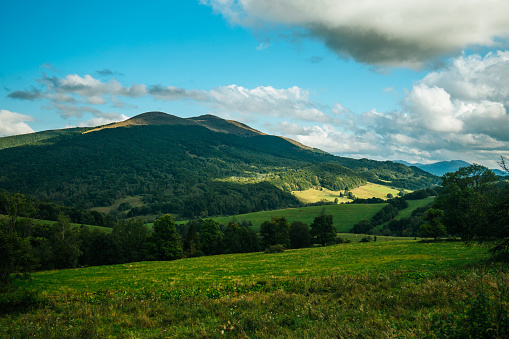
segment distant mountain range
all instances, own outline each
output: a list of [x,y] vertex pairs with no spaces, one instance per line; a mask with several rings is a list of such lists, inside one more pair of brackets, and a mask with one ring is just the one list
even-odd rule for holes
[[[471,165],[470,163],[460,160],[445,161],[437,162],[430,164],[411,163],[404,161],[398,160],[393,161],[399,163],[409,166],[414,166],[437,176],[441,176],[447,173],[456,171],[462,167],[467,167]],[[508,174],[498,169],[492,169],[496,174],[503,176]]]
[[122,202],[122,208],[112,212],[124,213],[128,216],[155,215],[166,213],[188,218],[236,214],[298,206],[299,202],[290,192],[310,188],[338,190],[350,189],[372,182],[413,190],[429,187],[439,183],[439,178],[420,169],[388,161],[384,162],[365,159],[360,160],[336,156],[282,137],[267,135],[244,124],[210,115],[188,118],[183,118],[160,112],[147,112],[122,122],[91,128],[64,129],[0,138],[0,189],[32,195],[40,199],[72,207],[110,209]]

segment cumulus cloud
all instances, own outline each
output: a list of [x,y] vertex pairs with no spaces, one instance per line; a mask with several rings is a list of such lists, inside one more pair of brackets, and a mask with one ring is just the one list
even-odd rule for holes
[[210,90],[208,94],[210,98],[210,106],[219,112],[230,113],[235,113],[247,116],[255,114],[270,117],[281,117],[292,118],[305,121],[309,121],[326,122],[331,121],[331,117],[316,107],[314,103],[309,100],[309,91],[295,86],[285,89],[277,89],[271,86],[262,86],[252,89],[245,88],[241,86],[231,85]]
[[188,89],[174,86],[136,84],[125,86],[115,79],[106,82],[89,75],[68,74],[64,77],[48,76],[44,75],[38,82],[41,89],[33,87],[27,91],[18,91],[8,94],[12,98],[22,100],[47,100],[50,104],[44,106],[55,109],[63,118],[75,117],[82,118],[85,113],[90,113],[100,118],[104,110],[100,107],[106,105],[117,108],[123,108],[127,106],[119,99],[125,97],[130,98],[151,97],[158,100],[167,101],[188,101],[206,106],[217,114],[225,116],[240,117],[247,119],[259,116],[277,118],[289,118],[302,121],[333,122],[333,114],[326,114],[322,108],[311,100],[309,91],[296,86],[278,89],[271,86],[260,86],[252,89],[234,85],[224,86],[207,90]]
[[355,113],[338,104],[331,108],[336,121],[325,124],[313,124],[303,127],[287,122],[277,126],[285,135],[308,145],[341,155],[379,159],[399,159],[414,162],[428,162],[438,160],[460,159],[471,162],[483,163],[496,168],[496,161],[500,155],[509,155],[509,83],[503,80],[509,73],[509,52],[496,52],[482,57],[475,55],[458,57],[444,70],[430,73],[418,82],[407,92],[400,109],[392,112],[379,112],[375,109],[367,112]]
[[35,131],[25,122],[30,121],[34,121],[33,117],[2,109],[0,112],[0,136],[18,135],[19,134],[33,133]]
[[455,59],[448,69],[438,72],[432,72],[416,84],[405,100],[405,104],[411,113],[421,117],[422,123],[431,130],[467,133],[485,135],[497,140],[509,141],[509,84],[505,80],[509,73],[509,51],[501,51],[481,57],[479,55],[463,56]]
[[112,123],[126,120],[130,118],[123,114],[106,114],[106,116],[102,117],[96,117],[89,120],[85,122],[81,122],[76,126],[81,127],[92,127],[109,124]]
[[149,95],[145,85],[141,85],[134,83],[130,86],[124,86],[118,80],[114,79],[104,82],[89,75],[82,76],[75,74],[70,74],[64,77],[48,76],[43,74],[42,78],[38,79],[39,88],[33,87],[29,90],[19,90],[9,93],[8,97],[13,99],[34,101],[37,100],[48,100],[50,104],[43,106],[55,109],[63,118],[76,117],[81,118],[84,113],[91,113],[98,117],[103,114],[101,110],[93,107],[108,104],[114,107],[125,107],[118,97],[136,98]]
[[201,3],[212,7],[233,23],[257,28],[268,25],[275,29],[287,28],[297,30],[299,35],[305,34],[321,41],[339,56],[351,58],[367,64],[389,66],[400,66],[418,68],[437,58],[454,54],[470,46],[496,46],[499,41],[507,38],[509,34],[509,22],[506,15],[509,11],[509,3],[504,0],[475,0],[471,1],[455,0],[430,0],[417,4],[411,1],[396,0],[386,1],[356,0],[317,0],[313,1],[279,0],[201,0]]

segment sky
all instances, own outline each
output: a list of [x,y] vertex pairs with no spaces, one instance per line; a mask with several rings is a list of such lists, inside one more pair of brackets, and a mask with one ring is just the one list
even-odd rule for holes
[[509,156],[509,1],[503,0],[384,0],[224,0],[66,1],[62,0],[30,1],[2,1],[0,10],[0,136],[5,136],[79,126],[95,126],[123,120],[148,111],[160,111],[186,118],[207,114],[240,121],[265,133],[284,136],[340,156],[425,163],[453,160],[461,160],[496,168],[501,155]]

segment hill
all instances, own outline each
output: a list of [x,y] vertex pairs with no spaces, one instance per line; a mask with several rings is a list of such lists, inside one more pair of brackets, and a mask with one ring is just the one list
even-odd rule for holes
[[[403,164],[407,166],[414,166],[419,168],[425,171],[437,176],[441,176],[447,173],[456,171],[462,167],[467,167],[471,165],[470,163],[460,160],[443,161],[430,164],[411,163],[400,160],[395,161],[395,162]],[[491,169],[499,176],[505,176],[508,174],[498,169]]]
[[[237,214],[297,206],[301,204],[290,192],[322,187],[332,190],[352,189],[370,182],[414,190],[436,184],[438,178],[424,171],[399,164],[362,159],[358,160],[336,156],[298,144],[276,136],[266,135],[243,124],[209,115],[185,119],[159,112],[148,112],[119,123],[83,130],[62,130],[50,136],[44,131],[45,138],[34,142],[19,142],[17,147],[10,147],[0,150],[0,188],[12,192],[19,192],[64,205],[85,208],[111,206],[121,199],[137,196],[142,203],[135,207],[123,206],[120,212],[130,216],[170,213],[186,218]],[[9,137],[9,144],[14,145],[17,137]]]

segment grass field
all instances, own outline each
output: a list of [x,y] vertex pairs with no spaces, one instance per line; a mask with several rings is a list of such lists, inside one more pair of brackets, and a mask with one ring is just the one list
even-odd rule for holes
[[[239,223],[243,221],[251,221],[253,225],[253,230],[259,230],[260,225],[266,221],[270,221],[272,217],[285,217],[291,223],[295,221],[301,221],[309,225],[312,223],[315,217],[319,216],[323,208],[325,208],[326,213],[333,216],[334,225],[338,232],[348,232],[354,224],[363,219],[369,219],[386,204],[340,204],[338,205],[314,206],[307,207],[286,209],[273,211],[265,211],[245,214],[227,217],[216,217],[212,219],[224,225],[232,221]],[[188,221],[180,221],[176,223],[184,223]]]
[[165,289],[196,287],[207,288],[235,283],[240,284],[251,284],[261,280],[283,279],[290,277],[312,277],[361,272],[381,272],[397,270],[408,272],[418,271],[437,272],[454,268],[459,266],[476,264],[486,256],[485,250],[477,246],[466,247],[462,242],[422,243],[411,240],[342,244],[324,247],[290,250],[277,254],[254,253],[223,255],[184,259],[166,262],[147,262],[42,272],[35,273],[32,280],[28,282],[17,282],[22,286],[52,294],[75,292],[107,290],[134,290],[146,288]]
[[255,253],[192,258],[168,262],[147,262],[35,273],[30,281],[16,281],[22,293],[0,300],[0,337],[13,338],[35,337],[40,338],[217,338],[221,337],[246,338],[415,338],[479,337],[488,333],[491,338],[504,338],[509,333],[507,288],[509,281],[508,266],[501,264],[486,264],[486,251],[477,245],[468,247],[459,242],[423,243],[412,241],[385,241],[387,242],[344,244],[310,249],[291,250],[276,254]]
[[292,191],[291,193],[297,198],[304,203],[313,203],[323,201],[334,201],[337,197],[338,203],[352,201],[346,197],[340,197],[340,193],[344,191],[334,191],[324,188],[320,190],[312,188],[306,190],[302,191]]
[[409,205],[408,207],[404,209],[399,211],[398,215],[394,218],[397,219],[406,218],[410,217],[412,212],[417,208],[425,206],[430,203],[434,201],[435,197],[431,196],[424,199],[418,200],[407,200],[407,201]]
[[[103,231],[107,233],[110,233],[112,230],[112,228],[93,225],[84,225],[75,223],[71,223],[69,224],[73,227],[79,227],[83,226],[87,227],[91,229],[98,229]],[[44,224],[53,225],[57,223],[57,221],[43,220],[38,219],[34,219],[35,222],[40,224]]]
[[[338,203],[352,201],[346,197],[340,197],[340,193],[345,191],[332,191],[324,188],[320,190],[312,188],[304,191],[294,191],[291,193],[304,203],[313,203],[321,201],[334,201],[337,197]],[[369,184],[352,189],[351,191],[353,195],[359,198],[370,198],[374,197],[378,198],[387,199],[387,194],[391,194],[396,197],[400,191],[388,186],[370,183]]]
[[96,207],[89,209],[96,211],[107,214],[111,211],[116,211],[121,204],[123,203],[127,203],[132,207],[138,207],[143,206],[142,197],[140,196],[129,196],[124,198],[116,200],[112,205],[104,207]]
[[[389,186],[381,185],[377,184],[369,183],[366,185],[355,188],[351,190],[354,195],[358,198],[370,198],[374,197],[379,198],[387,198],[387,194],[391,193],[394,197],[398,196],[399,190],[396,189]],[[408,190],[404,192],[409,192]]]

